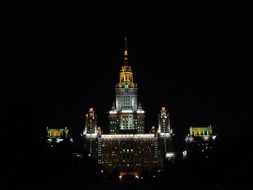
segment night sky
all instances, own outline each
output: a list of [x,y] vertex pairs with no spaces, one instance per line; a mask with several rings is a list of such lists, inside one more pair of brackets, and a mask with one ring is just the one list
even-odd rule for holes
[[190,125],[204,125],[213,124],[214,128],[223,132],[226,130],[237,129],[246,114],[250,96],[249,91],[250,59],[252,55],[250,43],[252,36],[246,24],[246,20],[234,20],[234,17],[213,15],[183,15],[169,14],[161,19],[149,17],[145,19],[140,16],[135,19],[121,15],[119,18],[97,17],[92,20],[79,19],[54,16],[47,18],[37,16],[24,21],[23,25],[15,27],[20,31],[18,36],[19,40],[15,48],[22,53],[21,59],[15,58],[15,62],[8,67],[11,74],[10,83],[7,87],[13,90],[11,103],[15,108],[17,113],[22,113],[21,120],[23,119],[23,114],[31,107],[29,116],[39,128],[47,126],[54,127],[61,127],[66,125],[76,131],[81,130],[83,123],[83,117],[89,107],[94,107],[98,115],[99,125],[107,131],[107,114],[115,97],[114,90],[115,85],[118,80],[120,67],[123,62],[122,58],[124,43],[124,36],[128,36],[129,56],[129,62],[133,69],[135,82],[139,85],[139,100],[146,111],[146,120],[147,128],[157,124],[157,115],[162,106],[166,106],[171,115],[173,127],[186,134],[185,130]]
[[[124,10],[117,10],[114,16],[104,15],[100,16],[84,13],[77,15],[64,15],[45,12],[41,8],[38,13],[36,9],[21,16],[16,15],[8,30],[10,42],[9,47],[14,49],[10,55],[12,61],[7,66],[3,76],[7,94],[2,113],[11,127],[16,130],[14,136],[20,138],[20,133],[27,137],[22,142],[39,141],[41,133],[46,126],[54,128],[68,126],[76,135],[80,132],[84,124],[83,118],[89,107],[93,107],[98,115],[98,121],[104,132],[108,131],[108,113],[115,97],[114,88],[119,76],[119,71],[123,61],[124,36],[128,37],[129,57],[129,62],[134,73],[134,79],[138,84],[139,101],[146,112],[146,126],[147,130],[153,125],[157,125],[157,116],[162,106],[166,106],[171,116],[171,124],[175,131],[183,137],[190,125],[213,125],[215,131],[228,140],[231,146],[238,143],[242,145],[249,142],[248,138],[252,137],[252,128],[249,128],[250,120],[249,110],[251,101],[250,63],[252,65],[252,32],[248,23],[249,19],[247,15],[240,15],[209,13],[190,14],[170,13],[155,17],[152,13],[147,16],[140,14],[134,18]],[[245,137],[243,141],[241,137]]]

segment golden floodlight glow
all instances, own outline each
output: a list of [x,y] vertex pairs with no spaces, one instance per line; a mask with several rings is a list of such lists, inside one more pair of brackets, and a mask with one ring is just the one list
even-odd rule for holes
[[56,130],[52,132],[52,136],[54,137],[58,137],[61,136],[61,131],[60,130]]

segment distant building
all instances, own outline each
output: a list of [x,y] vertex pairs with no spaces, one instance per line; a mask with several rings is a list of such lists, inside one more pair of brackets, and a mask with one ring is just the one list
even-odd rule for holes
[[131,67],[128,63],[128,55],[127,42],[125,38],[124,60],[124,64],[121,68],[119,76],[119,81],[116,85],[115,90],[116,96],[116,100],[109,112],[109,134],[103,134],[102,129],[97,126],[97,116],[93,108],[91,108],[86,115],[85,126],[83,133],[84,139],[84,145],[89,155],[97,160],[107,172],[113,172],[117,171],[120,179],[125,175],[133,175],[138,179],[145,171],[160,172],[166,159],[173,159],[174,156],[172,142],[173,131],[170,125],[170,120],[169,115],[165,107],[162,107],[161,111],[158,117],[158,127],[152,127],[150,133],[145,133],[145,112],[140,103],[138,103],[137,85],[134,81],[133,74]]
[[70,139],[68,140],[72,141],[74,140],[70,137],[69,130],[65,125],[65,128],[50,128],[46,127],[47,138],[47,142],[48,144],[55,143],[59,143],[65,140],[66,139]]
[[196,127],[194,127],[190,126],[189,131],[189,133],[186,138],[186,147],[188,156],[194,155],[195,156],[207,158],[212,154],[216,140],[216,136],[213,132],[213,129],[211,125],[208,126]]

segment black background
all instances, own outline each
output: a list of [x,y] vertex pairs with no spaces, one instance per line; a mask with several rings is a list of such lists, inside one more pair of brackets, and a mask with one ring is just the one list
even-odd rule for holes
[[12,21],[7,21],[4,49],[7,50],[7,63],[3,62],[2,71],[3,91],[4,97],[1,112],[6,122],[7,133],[2,133],[6,139],[8,146],[8,152],[11,157],[11,167],[7,169],[9,180],[22,174],[24,170],[40,173],[34,169],[29,169],[36,165],[42,135],[45,126],[54,127],[69,126],[75,135],[79,135],[84,123],[83,118],[89,107],[94,107],[97,114],[99,124],[105,132],[108,131],[107,124],[107,117],[114,98],[114,87],[118,79],[119,69],[123,62],[122,57],[125,34],[128,38],[129,52],[129,61],[134,73],[134,78],[139,87],[139,99],[146,114],[146,126],[147,130],[153,125],[157,125],[157,116],[162,106],[166,106],[171,116],[172,126],[177,134],[183,138],[190,125],[213,125],[214,129],[223,139],[231,166],[236,165],[235,170],[231,169],[240,178],[247,176],[252,167],[251,141],[252,135],[252,129],[250,124],[251,92],[251,85],[252,41],[253,35],[250,26],[250,15],[232,12],[208,12],[204,10],[200,12],[190,11],[172,12],[172,6],[158,15],[143,8],[133,13],[132,5],[121,5],[113,13],[106,8],[112,5],[100,4],[84,5],[82,11],[74,9],[79,5],[33,5],[31,9],[24,6],[12,8],[10,16]]

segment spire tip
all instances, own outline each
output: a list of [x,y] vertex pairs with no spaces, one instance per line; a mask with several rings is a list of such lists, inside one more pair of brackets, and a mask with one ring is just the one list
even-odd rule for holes
[[125,34],[125,41],[124,54],[124,64],[128,64],[128,51],[127,42],[127,38]]

